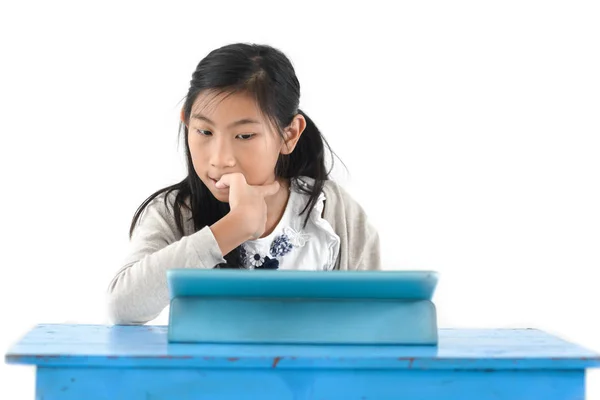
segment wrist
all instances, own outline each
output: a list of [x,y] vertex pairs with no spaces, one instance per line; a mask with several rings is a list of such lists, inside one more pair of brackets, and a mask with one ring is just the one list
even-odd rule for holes
[[222,253],[224,256],[246,241],[253,238],[252,233],[249,233],[246,224],[246,219],[239,211],[233,210],[228,213],[228,214],[212,225],[210,227]]

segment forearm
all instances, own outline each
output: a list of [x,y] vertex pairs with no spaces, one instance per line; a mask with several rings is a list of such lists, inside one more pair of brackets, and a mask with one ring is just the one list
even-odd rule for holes
[[117,324],[143,324],[155,318],[169,304],[169,296],[166,275],[167,270],[173,268],[212,268],[217,264],[225,261],[210,228],[206,227],[191,235],[187,236],[159,250],[143,255],[137,260],[127,263],[116,275],[108,287],[108,311],[110,320]]

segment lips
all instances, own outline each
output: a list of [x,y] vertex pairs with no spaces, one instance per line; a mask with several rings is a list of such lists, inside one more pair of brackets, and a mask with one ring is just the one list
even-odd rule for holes
[[209,176],[209,178],[212,182],[215,189],[221,191],[225,191],[229,189],[229,187],[220,188],[216,186],[216,184],[220,179],[221,178],[216,179]]

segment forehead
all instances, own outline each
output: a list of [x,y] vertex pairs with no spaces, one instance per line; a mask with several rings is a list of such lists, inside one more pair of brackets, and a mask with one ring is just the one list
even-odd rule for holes
[[199,94],[192,106],[191,115],[200,114],[208,118],[218,124],[226,124],[231,121],[243,118],[250,118],[255,119],[263,123],[264,119],[256,102],[253,96],[247,93],[235,93],[210,91],[206,91]]

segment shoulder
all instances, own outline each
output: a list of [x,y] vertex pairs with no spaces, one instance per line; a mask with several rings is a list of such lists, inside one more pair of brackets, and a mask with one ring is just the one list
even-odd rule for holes
[[[324,181],[323,186],[322,192],[325,196],[327,200],[336,201],[354,201],[350,195],[343,187],[333,180],[328,179]],[[312,188],[315,182],[314,178],[303,176],[299,176],[301,177],[295,178],[295,185],[302,186],[306,188]]]
[[364,209],[343,186],[332,180],[326,180],[323,189],[326,199],[326,208],[333,211],[342,212],[347,215],[352,216],[361,216],[365,214]]
[[187,222],[191,215],[187,208],[176,205],[176,201],[179,190],[173,190],[168,192],[163,192],[148,202],[141,212],[139,217],[138,222],[133,234],[147,234],[150,232],[162,232],[167,234],[174,239],[179,238],[182,236],[177,227],[175,209],[180,209],[185,234],[189,234],[188,232]]
[[174,214],[175,204],[178,190],[174,190],[168,193],[166,192],[161,193],[148,202],[144,208],[140,216],[146,218],[160,216],[167,219],[170,217],[172,218]]
[[[339,225],[342,221],[351,220],[355,220],[362,221],[366,219],[366,215],[362,207],[345,188],[335,181],[329,179],[324,181],[322,192],[324,199],[324,204],[322,216],[333,225]],[[313,178],[303,176],[296,179],[300,185],[313,185],[315,181]]]
[[353,202],[354,200],[350,194],[339,184],[335,181],[331,180],[326,180],[324,183],[323,192],[328,198],[328,199],[345,202],[348,201]]

